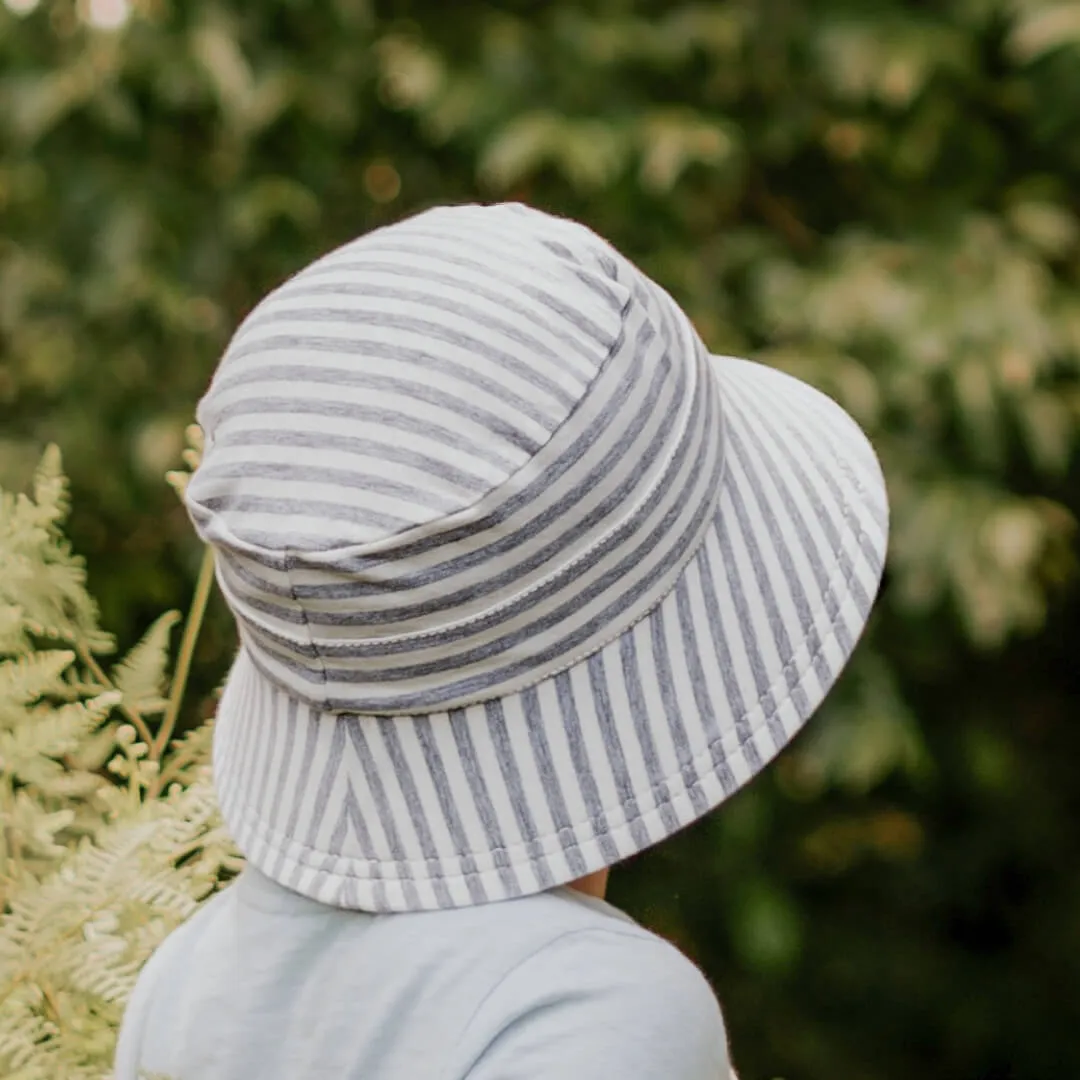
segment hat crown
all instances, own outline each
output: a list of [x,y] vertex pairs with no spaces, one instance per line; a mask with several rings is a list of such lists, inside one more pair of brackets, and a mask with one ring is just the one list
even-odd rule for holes
[[657,604],[693,552],[716,502],[722,456],[719,403],[704,347],[675,303],[589,229],[520,206],[439,208],[364,236],[312,264],[263,300],[245,321],[228,348],[198,414],[208,440],[203,461],[187,491],[188,506],[199,532],[218,550],[218,576],[252,657],[273,682],[322,709],[381,713],[429,711],[493,697],[539,680],[595,650]]
[[[197,415],[216,456],[192,490],[196,508],[204,491],[217,512],[217,526],[239,542],[274,551],[374,543],[466,507],[513,475],[550,439],[583,396],[618,340],[630,291],[617,277],[619,256],[585,227],[513,205],[441,207],[360,237],[312,263],[259,302],[236,331]],[[281,466],[298,464],[287,452],[274,453],[245,434],[276,416],[280,446],[304,449],[312,430],[347,435],[377,429],[378,441],[321,445],[319,465],[331,481],[330,466],[342,466],[368,484],[357,487],[334,529],[312,535],[296,528],[304,521],[273,511],[264,517],[220,501],[224,494],[255,496],[259,480],[289,480]],[[422,454],[447,457],[443,469],[410,468],[393,449],[409,445]],[[387,483],[390,467],[413,492]]]

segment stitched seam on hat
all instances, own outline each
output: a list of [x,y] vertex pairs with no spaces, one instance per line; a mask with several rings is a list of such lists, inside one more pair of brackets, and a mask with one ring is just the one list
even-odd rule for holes
[[[327,682],[327,672],[324,661],[318,650],[307,614],[297,595],[292,576],[293,565],[295,560],[293,549],[286,545],[283,551],[284,571],[290,595],[300,615],[312,652],[312,658],[318,665],[321,681],[325,688]],[[282,689],[287,693],[293,696],[289,688],[282,684]],[[322,706],[326,707],[326,696],[324,692]]]
[[[756,713],[760,714],[742,739],[738,740],[730,754],[725,747],[723,738],[711,740],[688,764],[696,772],[700,763],[711,761],[713,749],[719,745],[726,758],[743,750],[793,698],[790,687],[771,712],[764,712],[764,700],[773,696],[776,689],[787,684],[790,660],[765,691],[759,695],[757,704],[743,716],[743,721]],[[391,867],[414,867],[426,869],[431,860],[427,858],[399,860],[387,860],[346,856],[293,841],[279,831],[268,827],[257,819],[253,821],[254,832],[263,837],[280,838],[289,847],[295,846],[303,852],[303,858],[288,853],[285,857],[304,865],[309,857],[332,857],[354,863],[366,863],[384,871]],[[672,782],[681,778],[685,765],[681,765],[677,770],[634,797],[637,802],[648,798],[653,804],[648,810],[626,815],[621,823],[613,827],[608,823],[608,833],[625,830],[634,822],[658,813],[663,806],[671,804],[679,795],[661,794]],[[547,847],[566,829],[574,831],[588,824],[599,835],[599,822],[587,817],[541,837],[495,848],[465,853],[474,857],[499,850],[509,855],[524,852],[539,845],[545,856],[562,854],[565,849],[561,846]],[[847,549],[847,545],[833,553],[838,562],[837,571],[830,577],[825,594],[833,593],[836,585],[850,586],[860,564],[864,560],[856,543],[849,571],[845,573],[840,557]],[[830,620],[830,629],[796,673],[796,686],[800,684],[830,643],[836,638],[839,627],[838,619]],[[334,874],[362,881],[393,881],[402,880],[411,875],[389,876],[384,873],[376,877],[338,869]],[[439,881],[467,880],[483,872],[473,871],[441,875]],[[827,600],[815,609],[809,625],[815,626],[823,613],[828,614]],[[435,858],[441,864],[464,857],[447,855]],[[851,529],[848,535],[855,539],[859,537],[861,530]],[[243,815],[251,819],[250,807],[245,805]],[[839,606],[851,595],[848,587]],[[851,509],[850,503],[845,499],[845,510]]]

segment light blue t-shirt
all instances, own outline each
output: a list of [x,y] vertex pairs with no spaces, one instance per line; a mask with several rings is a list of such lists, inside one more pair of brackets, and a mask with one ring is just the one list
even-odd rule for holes
[[730,1071],[724,1026],[715,996],[700,971],[676,949],[609,905],[565,888],[517,900],[447,911],[378,915],[332,909],[286,890],[249,867],[235,884],[214,898],[164,942],[143,970],[125,1015],[116,1057],[116,1080],[162,1075],[174,1080],[656,1080],[729,1080]]

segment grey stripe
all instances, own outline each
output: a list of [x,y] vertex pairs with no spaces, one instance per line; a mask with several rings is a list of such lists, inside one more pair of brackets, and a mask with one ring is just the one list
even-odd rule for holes
[[[376,849],[351,783],[348,783],[346,789],[341,811],[342,821],[347,821],[351,825],[357,836],[361,850],[366,854],[367,860],[372,862],[374,868],[379,866],[375,853]],[[376,870],[374,876],[378,876],[381,870]],[[336,850],[341,850],[340,843]]]
[[542,240],[541,244],[550,251],[567,260],[570,264],[569,268],[583,285],[588,288],[615,311],[619,311],[621,307],[620,301],[610,290],[605,288],[600,280],[593,274],[586,273],[586,268],[581,266],[573,252],[564,245],[556,241]]
[[[310,415],[349,420],[357,423],[388,428],[410,435],[437,440],[449,450],[457,450],[471,455],[508,473],[517,470],[516,462],[502,455],[488,443],[468,441],[451,429],[392,410],[351,403],[324,401],[310,401],[292,398],[262,398],[238,402],[218,408],[214,415],[214,422],[219,423],[235,416],[270,415]],[[539,446],[531,441],[523,448],[534,454]]]
[[[341,856],[333,853],[342,851],[348,832],[348,816],[344,807],[342,806],[335,823],[329,842],[328,852],[319,865],[317,870],[322,874],[332,874]],[[309,849],[314,851],[309,843]]]
[[[245,711],[241,711],[231,726],[229,749],[225,760],[216,762],[215,775],[229,794],[224,810],[236,807],[243,809],[250,802],[252,785],[250,777],[252,764],[248,749],[254,739],[255,725]],[[249,676],[242,691],[244,697],[258,686]]]
[[[298,703],[293,697],[288,697],[285,717],[286,739],[279,767],[271,808],[270,817],[265,831],[271,845],[277,844],[272,834],[280,831],[277,827],[277,820],[282,807],[287,806],[291,800],[285,783],[296,737]],[[275,864],[275,872],[269,876],[279,877],[284,857],[284,850],[279,850]]]
[[[228,589],[223,585],[223,591],[233,590],[245,594],[245,598],[249,595],[247,590],[254,590],[263,595],[268,594],[285,598],[293,599],[295,595],[290,587],[259,576],[251,571],[238,560],[226,564],[223,560],[218,568],[220,576],[227,580]],[[279,607],[264,599],[265,607],[258,609],[276,614]],[[281,609],[284,615],[288,615],[290,609]]]
[[393,516],[379,512],[367,507],[352,507],[338,503],[277,497],[243,496],[231,494],[201,498],[201,504],[204,509],[214,512],[229,510],[236,512],[275,515],[314,516],[327,520],[345,521],[390,531],[399,531],[414,525],[412,520]]
[[375,855],[375,847],[352,786],[350,782],[346,790],[343,811],[347,815],[358,837],[361,847],[369,855],[368,862],[373,882],[373,900],[377,911],[387,908],[386,884],[382,879],[382,863]]
[[[304,745],[299,774],[294,784],[294,790],[303,791],[308,790],[308,784],[317,741],[317,725],[311,722],[315,714],[313,710],[308,709],[308,722],[304,727]],[[291,801],[291,810],[285,828],[286,836],[295,836],[300,811],[303,803],[295,799]],[[298,862],[292,876],[293,884],[302,868]],[[283,866],[279,861],[278,876],[282,873]],[[279,852],[279,860],[284,858],[284,850]]]
[[[567,808],[544,728],[544,718],[541,713],[536,688],[528,687],[521,695],[522,708],[525,715],[529,741],[543,790],[543,795],[560,840],[560,844],[571,870],[577,877],[586,874],[586,865],[576,842]],[[572,839],[573,843],[567,847],[567,839]],[[571,834],[569,838],[563,836],[564,831]]]
[[553,887],[555,883],[541,845],[538,840],[538,832],[514,754],[512,741],[507,730],[502,702],[496,699],[484,703],[485,714],[499,765],[519,829],[524,839],[539,882],[544,890]]
[[[479,294],[475,289],[462,290],[466,299],[455,301],[431,290],[369,284],[359,285],[342,282],[328,290],[324,287],[299,287],[287,288],[278,294],[281,299],[291,301],[297,298],[317,296],[380,298],[415,304],[422,309],[442,310],[491,330],[522,346],[532,354],[561,365],[562,359],[555,350],[520,327],[479,308],[473,302]],[[288,308],[256,316],[246,326],[257,327],[266,322],[291,320],[302,323],[309,321],[334,321],[370,323],[372,319],[379,320],[375,325],[381,325],[381,312],[363,313],[359,319],[355,309],[305,307],[301,309]],[[479,371],[458,365],[448,358],[440,357],[439,366],[447,363],[463,373],[469,382],[485,380]],[[433,280],[428,274],[419,275],[414,272],[412,282],[428,283]],[[502,312],[509,307],[505,299],[495,301]],[[580,344],[571,340],[576,349],[580,350]]]
[[[249,590],[255,589],[264,594],[270,592],[282,597],[291,597],[289,587],[265,582],[234,564],[220,574],[220,582],[226,599],[240,598],[246,606],[252,609],[273,616],[276,620],[296,626],[307,626],[307,620],[298,608],[284,608]],[[312,657],[317,655],[313,646],[305,642],[295,643],[281,633],[274,633],[270,639],[291,649],[296,648],[305,655]],[[268,634],[260,628],[259,634]]]
[[[680,337],[673,303],[657,291],[652,290],[659,310],[662,326],[662,334],[669,348],[674,348],[678,345]],[[648,286],[642,285],[647,297],[649,293]],[[647,299],[643,302],[648,303]]]
[[368,438],[330,434],[325,432],[297,432],[281,429],[247,429],[225,432],[218,438],[217,445],[221,447],[244,446],[286,446],[324,450],[335,450],[357,455],[371,457],[383,462],[404,465],[446,481],[475,494],[485,494],[491,485],[485,478],[445,461],[391,442]]
[[627,767],[621,741],[621,722],[616,720],[612,706],[603,656],[598,652],[589,657],[586,662],[592,694],[592,703],[602,737],[615,784],[620,796],[620,805],[625,814],[636,850],[641,850],[650,844],[650,837],[644,825],[633,782]]
[[[743,464],[742,472],[753,495],[761,519],[772,542],[772,548],[780,565],[799,619],[799,628],[805,636],[817,677],[824,688],[832,684],[833,675],[822,649],[821,637],[816,625],[816,619],[793,561],[790,549],[782,534],[773,507],[764,491],[760,478],[754,467],[756,462],[748,457],[742,440],[732,431],[729,445]],[[826,609],[834,626],[839,605],[833,588],[827,587],[822,591]],[[812,561],[814,548],[811,538],[800,532],[803,550]],[[850,652],[850,636],[842,626],[839,633],[848,640],[844,652]],[[788,640],[787,648],[793,648]]]
[[[707,684],[701,652],[702,643],[698,637],[691,608],[687,576],[684,572],[677,583],[675,591],[676,609],[682,641],[682,652],[686,662],[692,691],[699,718],[707,740],[713,771],[718,778],[725,793],[732,793],[738,785],[723,749],[721,730],[712,699],[707,691]],[[710,597],[715,606],[716,598],[715,593]],[[730,671],[730,655],[727,665]],[[728,694],[730,703],[731,693],[729,689]]]
[[[508,428],[505,418],[477,405],[456,394],[421,381],[430,371],[419,371],[416,378],[401,378],[363,370],[305,364],[267,363],[253,368],[222,375],[215,386],[215,393],[226,393],[238,387],[280,382],[307,385],[315,384],[395,394],[436,406],[499,433]],[[495,381],[441,358],[434,363],[429,354],[416,353],[417,358],[428,361],[426,367],[440,374],[453,373],[467,383],[463,391],[483,390],[550,433],[558,426],[558,420]],[[372,342],[364,352],[365,358],[381,358],[383,353],[408,352]],[[350,347],[370,344],[349,338]],[[402,356],[391,356],[400,361]]]
[[619,859],[618,849],[610,834],[610,829],[582,731],[580,716],[575,702],[571,680],[565,671],[556,675],[554,683],[572,761],[584,803],[603,858],[610,863]]
[[[426,266],[421,271],[414,265],[405,265],[388,261],[365,260],[361,262],[342,262],[334,266],[334,271],[355,272],[383,276],[398,276],[415,280],[420,272],[423,282],[444,286],[469,296],[475,296],[529,321],[576,353],[581,354],[580,326],[576,327],[577,333],[570,333],[562,326],[543,320],[537,308],[517,303],[510,293],[503,294],[483,287],[480,283],[437,272]],[[282,295],[290,298],[309,295],[348,295],[366,292],[368,286],[343,282],[330,285],[307,285],[309,275],[305,273],[296,283],[283,286]],[[610,348],[616,337],[596,328],[596,335],[589,335],[604,349]],[[577,370],[564,362],[563,358],[553,353],[552,357],[562,368],[580,381],[581,377]]]
[[[625,311],[616,293],[611,288],[605,288],[602,275],[593,270],[592,274],[587,273],[595,259],[596,251],[588,251],[585,263],[559,241],[532,234],[527,237],[532,243],[563,260],[559,268],[564,273],[571,273],[615,313]],[[495,258],[506,259],[510,245],[483,243],[495,239],[489,234],[483,237],[477,237],[476,246],[482,253],[489,253]],[[451,239],[448,233],[424,230],[426,235],[433,238]]]
[[335,484],[341,487],[373,492],[409,502],[424,509],[437,509],[451,512],[459,508],[458,501],[433,488],[423,488],[371,474],[324,466],[306,466],[277,462],[250,461],[215,465],[211,471],[212,480],[246,478],[266,479],[309,484]]
[[[783,730],[777,720],[777,704],[764,662],[754,632],[750,605],[743,590],[743,583],[734,571],[736,563],[726,522],[716,529],[724,566],[729,569],[727,576],[737,616],[736,620],[746,650],[758,695],[758,704],[762,707],[776,746],[783,745],[777,740]],[[751,737],[754,730],[744,725],[741,736]]]
[[[665,305],[660,302],[659,296],[651,294],[640,276],[635,274],[631,288],[633,300],[647,313],[651,322],[656,326],[661,339],[666,349],[670,350],[677,344],[677,340],[672,335],[671,321],[666,317]],[[658,313],[659,319],[655,318]]]
[[452,709],[447,716],[455,742],[461,767],[467,782],[502,884],[508,896],[520,896],[522,890],[517,878],[510,866],[506,843],[499,825],[498,815],[492,802],[479,762],[465,716],[464,709]]
[[650,782],[650,793],[660,814],[665,829],[670,833],[678,829],[679,823],[671,804],[672,799],[657,752],[651,729],[651,720],[640,677],[640,667],[632,630],[623,634],[619,641],[619,649],[622,666],[623,679],[630,707],[631,718]]
[[[569,307],[552,294],[536,284],[535,271],[531,268],[532,273],[531,280],[514,280],[517,290],[555,312],[577,329],[601,343],[611,338],[607,333],[580,310]],[[443,252],[399,242],[386,243],[382,237],[377,243],[372,243],[368,250],[376,252],[407,255],[412,254],[449,265],[478,271],[484,276],[491,276],[491,265],[481,260],[473,260],[456,254],[452,256]],[[443,239],[458,245],[462,244],[464,238],[444,235]]]
[[[695,559],[702,582],[702,594],[712,642],[721,666],[722,680],[729,708],[744,755],[755,771],[761,768],[762,762],[752,737],[753,732],[747,721],[748,709],[741,691],[719,608],[718,593],[707,552],[707,547],[703,543]],[[715,532],[719,535],[723,528],[719,513],[716,519]]]
[[[261,817],[266,814],[266,798],[271,770],[277,743],[278,725],[273,723],[267,723],[266,742],[266,756],[262,768],[255,805]],[[266,700],[277,695],[272,692],[270,683],[264,679],[257,680],[258,692],[252,704],[253,715],[271,717],[274,702]]]
[[[790,453],[785,461],[785,465],[798,480],[817,519],[831,546],[833,557],[837,559],[841,567],[841,572],[861,617],[865,620],[871,608],[872,600],[856,576],[852,557],[847,545],[841,541],[835,517],[828,512],[817,492],[803,468],[798,454]],[[835,500],[838,508],[850,526],[850,511],[832,476],[821,470],[819,466],[816,470],[825,480]],[[753,413],[756,421],[769,428],[778,444],[783,445],[787,440],[780,440],[766,419],[757,410],[747,409]],[[817,464],[817,458],[810,450],[809,443],[795,435],[795,439],[800,442],[808,459]],[[762,459],[767,469],[774,470],[776,465],[768,454],[762,454]],[[807,550],[816,554],[816,544],[804,542]],[[880,559],[869,563],[876,572],[880,571]],[[815,566],[815,574],[825,574],[825,569]],[[777,485],[786,494],[786,486],[778,481]],[[865,554],[866,543],[861,543]],[[746,425],[749,430],[754,425]]]
[[[883,562],[881,555],[876,549],[871,539],[862,528],[858,516],[850,505],[848,499],[838,485],[834,471],[825,467],[819,450],[813,446],[803,428],[804,424],[792,422],[784,427],[790,438],[800,444],[806,460],[810,463],[833,497],[836,506],[852,534],[856,539],[869,567],[876,576],[881,573]],[[789,460],[793,468],[805,478],[793,454]],[[835,533],[835,515],[826,515],[831,527]],[[804,485],[809,492],[814,492],[814,488],[804,481]],[[819,502],[820,498],[815,493],[813,502]],[[868,503],[866,509],[872,511]]]
[[488,900],[479,877],[475,858],[470,850],[464,828],[448,783],[446,770],[432,729],[430,717],[420,715],[413,717],[413,726],[422,749],[431,783],[443,815],[444,822],[452,840],[456,852],[461,858],[461,864],[472,903],[482,903]]
[[[349,911],[360,906],[359,893],[355,879],[347,877],[343,878],[339,877],[334,881],[337,887],[336,898],[337,905]],[[328,874],[332,868],[328,865],[323,872]]]
[[[801,717],[809,714],[809,705],[805,690],[801,682],[801,673],[794,669],[795,649],[782,615],[759,541],[759,533],[751,522],[739,485],[733,474],[734,470],[729,470],[729,492],[731,503],[750,561],[777,653],[783,665],[784,681]],[[820,649],[820,641],[815,631],[812,638]]]
[[379,719],[376,724],[393,766],[393,774],[400,787],[423,855],[428,860],[427,873],[434,888],[439,906],[446,908],[453,907],[453,902],[445,882],[442,866],[427,817],[410,767],[400,743],[394,720]]
[[[324,819],[335,778],[342,767],[342,757],[345,745],[345,731],[343,725],[334,721],[332,728],[332,736],[326,762],[315,793],[312,817],[304,844],[308,849],[315,849],[317,836]],[[308,723],[309,730],[314,731],[321,720],[318,714],[311,710]],[[297,785],[298,789],[306,789],[308,785]]]
[[[672,741],[680,766],[681,778],[695,812],[699,814],[705,812],[708,804],[693,762],[694,756],[675,692],[675,681],[666,640],[662,608],[657,608],[647,621],[650,635],[654,664],[651,674],[655,673],[655,681],[659,691]],[[689,644],[693,648],[692,638]]]
[[335,719],[335,723],[343,724],[357,754],[375,805],[378,817],[391,851],[391,856],[399,873],[407,904],[411,907],[419,907],[419,899],[405,848],[398,833],[394,816],[391,811],[382,780],[375,766],[360,719],[355,714],[348,714]]
[[[840,604],[836,588],[822,561],[818,546],[804,518],[767,447],[747,424],[748,437],[754,442],[756,454],[754,460],[765,468],[773,482],[787,515],[799,538],[800,546],[805,555],[825,604],[825,610],[836,629],[838,642],[845,654],[851,651],[853,643],[848,629],[837,620]],[[801,579],[796,571],[787,545],[779,534],[775,517],[770,513],[768,523],[774,546],[781,560],[804,627],[813,621],[811,609]],[[754,471],[747,470],[758,503],[763,509],[768,502],[760,476]],[[843,550],[833,552],[846,578],[850,576],[845,572],[853,565],[850,556]],[[747,456],[740,436],[733,430],[730,443],[742,458]],[[865,592],[856,580],[855,587],[865,597]],[[813,499],[809,503],[819,509],[819,500]]]
[[[257,724],[249,720],[240,725],[239,737],[233,742],[236,760],[239,764],[238,770],[250,777],[256,764],[258,755],[257,732]],[[245,693],[251,693],[255,707],[267,705],[267,699],[274,696],[272,688],[250,678],[250,673]],[[241,801],[250,803],[253,793],[251,779],[245,782],[241,796]]]
[[[279,572],[296,569],[296,551],[303,551],[308,557],[313,553],[324,553],[339,548],[340,538],[330,535],[326,530],[317,534],[306,534],[294,529],[267,531],[253,528],[249,525],[238,530],[237,535],[242,534],[239,556],[254,564],[262,565]],[[281,554],[274,555],[273,548],[280,548]],[[220,542],[220,538],[215,537],[212,542]]]
[[[363,312],[359,311],[345,312],[309,310],[298,312],[271,310],[248,321],[244,330],[258,325],[285,322],[300,325],[307,322],[346,321],[352,324],[412,333],[428,341],[448,344],[474,356],[483,358],[527,383],[569,409],[576,405],[577,399],[556,383],[516,356],[492,345],[482,338],[433,321],[385,312]],[[332,351],[366,352],[366,343],[353,337],[347,339],[311,339],[305,335],[300,340],[304,343],[314,340],[347,344],[348,348],[340,350],[334,345]],[[262,343],[268,338],[245,344],[229,351],[229,358],[263,352]],[[475,322],[483,322],[476,310],[460,313]]]

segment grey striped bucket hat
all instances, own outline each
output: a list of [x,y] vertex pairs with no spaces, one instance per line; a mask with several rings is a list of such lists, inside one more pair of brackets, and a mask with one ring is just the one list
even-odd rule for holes
[[789,376],[742,359],[712,356],[669,295],[586,227],[518,205],[440,207],[361,237],[308,266],[258,304],[236,333],[199,408],[206,452],[185,496],[199,534],[215,548],[218,581],[238,623],[241,645],[218,709],[213,767],[224,819],[246,859],[281,884],[330,905],[373,911],[409,911],[484,903],[542,891],[619,861],[667,837],[723,801],[765,766],[794,735],[834,682],[867,620],[882,571],[889,515],[879,463],[861,430],[832,400]]

